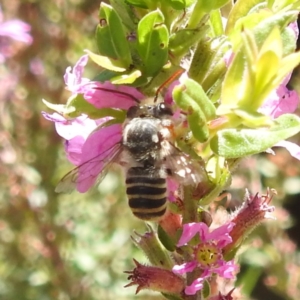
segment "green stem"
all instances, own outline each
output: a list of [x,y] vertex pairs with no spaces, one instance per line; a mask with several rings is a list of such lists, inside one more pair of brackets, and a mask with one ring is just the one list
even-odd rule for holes
[[197,203],[198,202],[193,199],[192,194],[193,190],[192,186],[184,186],[183,189],[184,198],[183,196],[184,202],[183,220],[183,224],[188,223],[195,222],[199,222],[199,215],[197,210],[198,208]]
[[[203,11],[202,6],[202,1],[204,0],[198,0],[194,8],[187,25],[186,29],[192,29],[196,28],[205,14],[205,11]],[[206,0],[205,0],[203,1],[208,1]]]

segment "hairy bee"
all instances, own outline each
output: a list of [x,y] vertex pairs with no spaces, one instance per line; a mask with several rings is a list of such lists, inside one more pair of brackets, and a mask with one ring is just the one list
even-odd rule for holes
[[[142,105],[132,106],[127,112],[127,117],[122,129],[122,139],[105,153],[89,160],[71,171],[61,180],[56,189],[57,192],[64,192],[76,187],[80,180],[86,180],[95,175],[90,170],[101,164],[102,171],[98,175],[98,182],[102,180],[111,163],[117,163],[124,167],[126,175],[126,191],[130,208],[135,216],[143,220],[158,220],[165,215],[167,208],[167,180],[168,176],[176,178],[179,184],[184,184],[191,181],[195,183],[199,180],[199,176],[195,174],[193,165],[186,155],[174,146],[174,138],[172,132],[174,125],[172,119],[173,113],[170,107],[164,103],[149,105]],[[84,176],[78,176],[79,172]]]

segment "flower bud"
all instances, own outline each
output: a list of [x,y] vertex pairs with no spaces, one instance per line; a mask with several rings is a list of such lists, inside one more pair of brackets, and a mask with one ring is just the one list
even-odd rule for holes
[[223,248],[223,256],[240,246],[241,242],[245,239],[250,232],[265,219],[274,219],[276,218],[269,214],[274,211],[275,207],[269,205],[273,195],[276,194],[276,190],[268,190],[266,195],[261,195],[257,193],[255,196],[251,195],[247,191],[244,203],[242,205],[233,215],[231,222],[235,223],[235,225],[231,231],[230,235],[232,239],[232,243],[229,244]]
[[125,273],[130,274],[127,279],[132,281],[124,287],[127,287],[137,285],[136,294],[143,289],[149,289],[151,290],[169,294],[179,294],[183,291],[184,287],[184,279],[181,277],[175,274],[171,271],[157,267],[149,266],[145,266],[141,264],[134,259],[134,262],[136,266],[132,271],[125,271]]

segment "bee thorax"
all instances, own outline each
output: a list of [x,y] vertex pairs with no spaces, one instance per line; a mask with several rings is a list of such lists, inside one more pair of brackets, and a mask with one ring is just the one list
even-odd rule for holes
[[125,148],[129,153],[136,161],[140,161],[155,160],[159,159],[163,138],[160,132],[160,120],[152,118],[134,118],[128,122],[124,128],[123,139],[123,144]]

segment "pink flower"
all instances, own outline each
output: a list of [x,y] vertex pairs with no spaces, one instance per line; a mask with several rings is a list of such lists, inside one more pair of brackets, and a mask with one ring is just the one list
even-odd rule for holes
[[180,275],[194,271],[196,267],[202,271],[201,276],[195,280],[191,285],[185,288],[185,293],[188,295],[192,295],[203,288],[203,284],[205,279],[215,274],[225,278],[233,278],[236,270],[237,272],[238,266],[232,261],[226,261],[223,259],[222,250],[225,246],[231,243],[232,239],[229,233],[235,225],[231,222],[220,227],[210,232],[208,227],[205,223],[199,222],[201,223],[191,223],[183,225],[183,233],[177,245],[179,247],[188,244],[197,234],[200,241],[197,245],[190,246],[193,252],[191,260],[181,265],[175,265],[173,268],[173,272]]
[[31,29],[30,25],[22,21],[15,19],[17,20],[12,20],[4,22],[0,25],[0,36],[10,37],[10,38],[23,42],[27,44],[31,44],[33,40],[32,36],[29,33]]
[[3,22],[3,15],[0,7],[0,38],[3,37],[1,40],[0,47],[0,62],[6,61],[5,60],[5,58],[10,56],[11,54],[10,55],[11,50],[9,48],[9,42],[4,39],[6,38],[10,38],[27,44],[31,44],[33,40],[32,36],[29,33],[31,29],[30,25],[20,20],[16,19]]

